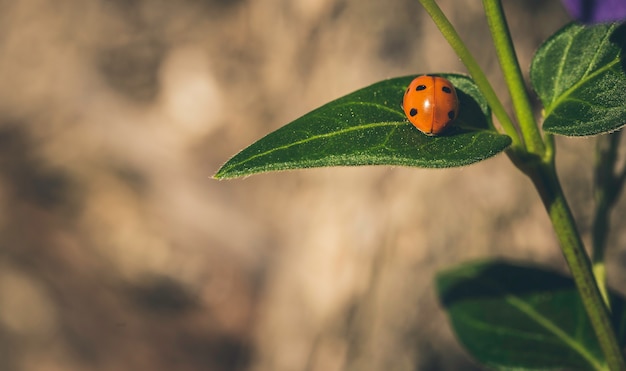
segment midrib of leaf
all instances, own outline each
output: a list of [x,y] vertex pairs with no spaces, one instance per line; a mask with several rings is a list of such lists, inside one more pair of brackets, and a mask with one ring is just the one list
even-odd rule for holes
[[[547,106],[545,116],[548,116],[552,111],[555,106],[557,106],[567,98],[571,93],[573,91],[600,73],[612,67],[619,62],[619,56],[618,54],[612,62],[590,74],[589,72],[605,44],[610,37],[611,32],[616,28],[613,25],[605,34],[603,40],[597,48],[592,58],[588,64],[587,68],[579,82],[573,85],[562,93],[548,108]],[[569,41],[565,51],[562,56],[559,65],[559,69],[558,76],[561,76],[569,51],[576,37],[581,31],[572,36]],[[557,88],[559,87],[561,79],[557,79],[554,89],[554,93],[560,90]]]
[[573,85],[562,93],[557,100],[553,101],[550,107],[546,107],[545,113],[544,117],[546,117],[552,112],[554,108],[558,106],[569,97],[570,94],[582,85],[584,85],[589,80],[608,69],[612,68],[615,64],[619,63],[619,57],[617,57],[605,66],[597,70],[593,73],[583,77],[580,81]]
[[228,172],[228,170],[246,163],[256,158],[268,155],[274,152],[287,149],[293,146],[302,144],[316,140],[335,136],[358,130],[363,130],[371,128],[389,126],[398,126],[403,125],[406,123],[397,121],[395,122],[391,122],[375,123],[355,126],[323,134],[313,135],[301,140],[270,149],[266,151],[247,158],[245,160],[232,164],[228,167],[223,169],[222,173]]
[[518,310],[523,313],[560,339],[583,357],[597,370],[603,370],[605,369],[601,363],[591,354],[587,351],[583,344],[581,344],[558,327],[550,320],[535,310],[529,305],[524,302],[519,296],[510,294],[506,289],[494,282],[485,280],[481,280],[484,285],[504,294],[505,301]]

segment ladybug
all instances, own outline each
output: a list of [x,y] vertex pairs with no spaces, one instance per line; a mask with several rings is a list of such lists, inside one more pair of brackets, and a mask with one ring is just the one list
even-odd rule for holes
[[457,118],[459,107],[458,98],[453,84],[448,80],[442,77],[426,75],[422,75],[414,79],[409,85],[404,95],[402,106],[405,113],[409,121],[418,129],[426,135],[436,135],[441,133],[453,120]]

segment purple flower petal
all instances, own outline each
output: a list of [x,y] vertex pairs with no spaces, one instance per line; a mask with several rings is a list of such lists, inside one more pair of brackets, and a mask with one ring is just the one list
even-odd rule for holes
[[598,23],[619,21],[626,20],[626,0],[562,0],[569,13],[576,19],[584,23]]

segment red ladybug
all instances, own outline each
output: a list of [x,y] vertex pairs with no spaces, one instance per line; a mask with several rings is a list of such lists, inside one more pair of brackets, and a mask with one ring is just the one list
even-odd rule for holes
[[451,82],[444,78],[435,76],[425,75],[416,78],[410,83],[404,95],[402,106],[409,121],[418,129],[426,135],[436,135],[441,133],[458,115],[459,104],[457,95],[454,87]]

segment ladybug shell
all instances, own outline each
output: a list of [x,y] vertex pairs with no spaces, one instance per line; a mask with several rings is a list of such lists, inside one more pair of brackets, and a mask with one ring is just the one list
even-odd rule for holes
[[409,121],[418,129],[425,134],[430,135],[436,135],[440,133],[457,117],[459,104],[455,89],[451,82],[444,78],[436,76],[423,75],[416,78],[410,83],[404,95],[403,102],[403,109]]

